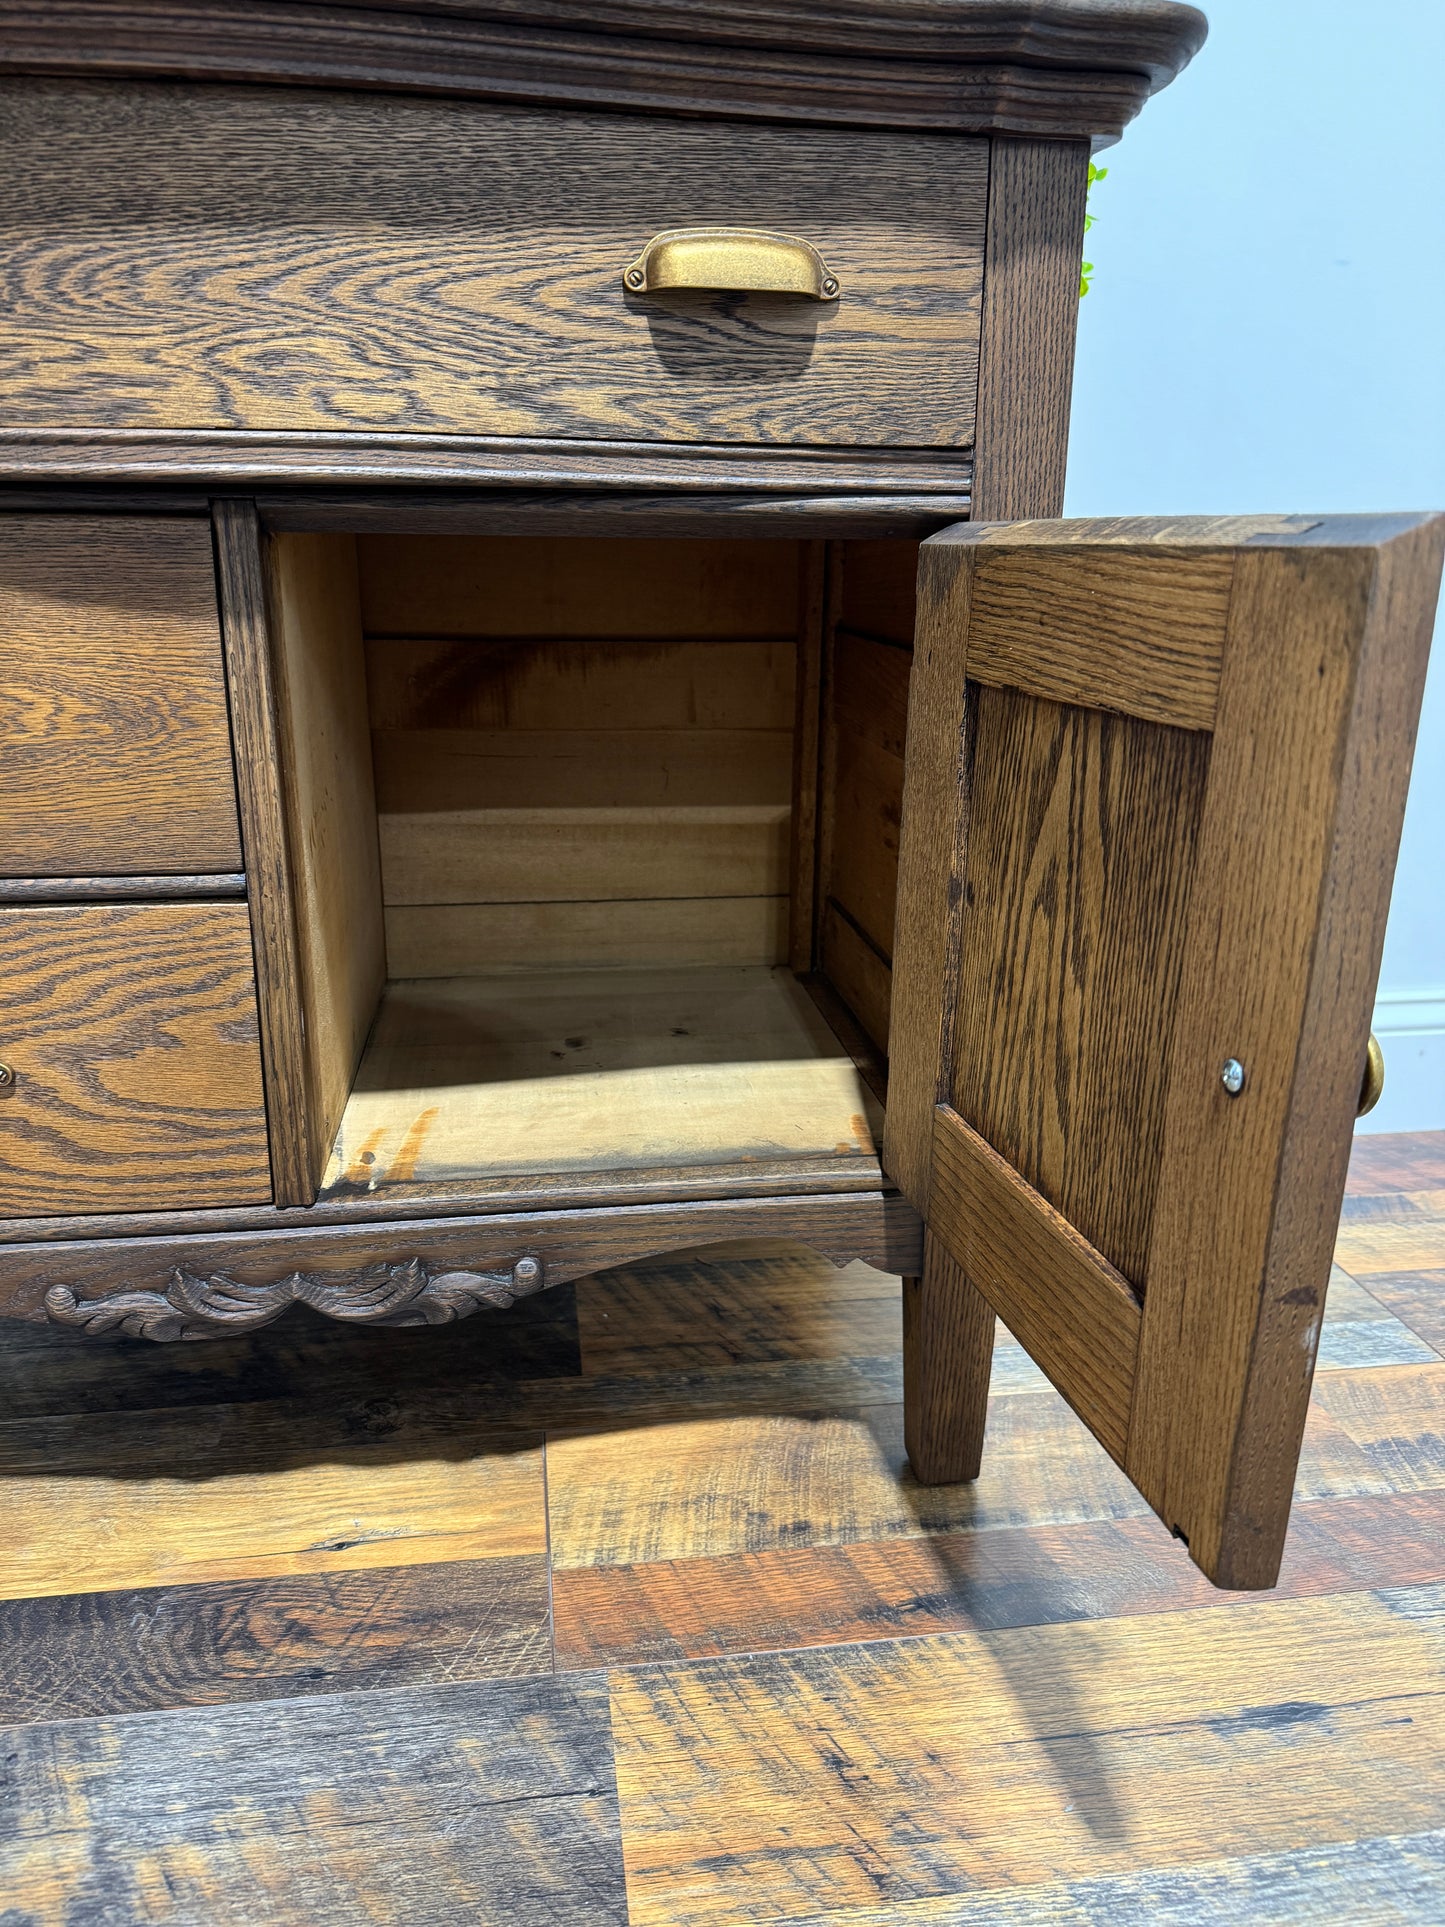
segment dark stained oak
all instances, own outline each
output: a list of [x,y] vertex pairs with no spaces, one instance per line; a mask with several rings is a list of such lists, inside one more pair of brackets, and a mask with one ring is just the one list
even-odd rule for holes
[[[0,234],[11,284],[0,393],[9,427],[593,437],[651,441],[965,448],[972,444],[987,151],[980,140],[547,113],[396,96],[148,83],[0,78],[7,129]],[[742,224],[805,235],[844,288],[837,303],[721,292],[626,295],[621,273],[650,235],[670,227]]]
[[0,871],[12,877],[59,877],[128,872],[236,872],[241,864],[209,529],[202,518],[0,514],[0,520],[0,839]]
[[922,1485],[949,1484],[975,1479],[980,1472],[996,1324],[994,1308],[970,1282],[959,1264],[938,1240],[926,1237],[922,1274],[902,1279],[903,1355],[906,1442],[911,1473]]
[[988,199],[987,268],[981,333],[972,516],[979,522],[1005,522],[1025,516],[1056,516],[1062,511],[1087,182],[1087,143],[998,139],[991,143]]
[[242,872],[206,875],[166,875],[0,878],[0,904],[70,903],[210,899],[240,899],[246,895],[246,879]]
[[588,104],[811,121],[1080,135],[1118,133],[1153,91],[1169,82],[1203,42],[1205,17],[1192,7],[1154,0],[1147,6],[1100,0],[1085,5],[1016,0],[937,7],[906,0],[858,5],[696,7],[616,0],[598,8],[555,0],[539,7],[506,0],[483,6],[452,0],[378,0],[368,9],[279,0],[220,15],[192,0],[67,0],[40,6],[9,0],[0,10],[0,67],[15,71],[165,74]]
[[0,1090],[0,1209],[33,1213],[180,1206],[203,1194],[217,1203],[262,1202],[270,1191],[249,922],[244,904],[109,904],[0,908],[0,1003],[4,1013],[0,1051],[14,1078]]
[[[1323,1311],[1445,532],[1445,517],[1385,516],[1056,522],[959,529],[924,544],[904,810],[885,1169],[1217,1585],[1267,1588],[1278,1571]],[[1353,1273],[1408,1269],[1431,1236],[1427,1214],[1411,1226],[1348,1222],[1341,1260]],[[1094,702],[1073,652],[1092,636],[1100,673]],[[1220,1079],[1229,1059],[1245,1065],[1238,1097]]]
[[610,1266],[673,1249],[745,1236],[790,1237],[845,1264],[858,1257],[894,1273],[917,1271],[921,1264],[921,1230],[917,1218],[898,1193],[878,1191],[834,1196],[751,1199],[467,1217],[279,1231],[140,1238],[69,1240],[6,1247],[0,1279],[0,1314],[44,1322],[46,1293],[63,1288],[72,1314],[98,1301],[120,1304],[144,1294],[138,1314],[164,1317],[163,1298],[178,1267],[200,1279],[233,1279],[253,1292],[299,1271],[342,1289],[366,1267],[418,1261],[443,1277],[453,1271],[506,1272],[525,1256],[541,1262],[543,1289]]

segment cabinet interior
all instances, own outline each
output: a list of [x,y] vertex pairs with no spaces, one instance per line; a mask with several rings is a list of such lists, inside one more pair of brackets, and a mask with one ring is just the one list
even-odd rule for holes
[[277,534],[268,539],[279,727],[308,1056],[307,1145],[321,1197],[527,1188],[594,1175],[737,1167],[805,1182],[877,1183],[916,548],[911,541]]

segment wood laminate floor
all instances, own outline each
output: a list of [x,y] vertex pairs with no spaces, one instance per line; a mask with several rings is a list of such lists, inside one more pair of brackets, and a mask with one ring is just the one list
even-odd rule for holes
[[1283,1581],[1267,1596],[1214,1592],[1014,1345],[1000,1334],[985,1472],[976,1486],[924,1491],[902,1469],[897,1283],[773,1246],[613,1272],[444,1331],[369,1335],[296,1314],[251,1339],[166,1347],[0,1328],[0,1927],[290,1923],[849,1927],[1194,1927],[1194,1923],[1437,1923],[1445,1919],[1445,1135],[1357,1141]]

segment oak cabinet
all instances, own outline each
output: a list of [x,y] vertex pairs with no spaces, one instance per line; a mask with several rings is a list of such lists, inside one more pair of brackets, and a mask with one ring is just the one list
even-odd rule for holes
[[1428,517],[1059,522],[1086,157],[1198,44],[1190,8],[1024,7],[1001,41],[998,6],[815,8],[805,24],[745,10],[706,29],[654,0],[617,0],[605,22],[560,4],[542,22],[446,14],[446,75],[412,10],[381,45],[332,9],[293,5],[289,33],[173,7],[128,41],[76,9],[0,32],[16,182],[2,244],[15,321],[2,360],[0,736],[31,758],[0,813],[0,1313],[169,1341],[261,1326],[299,1300],[354,1323],[437,1324],[645,1253],[760,1233],[902,1273],[909,1456],[924,1481],[976,1473],[995,1312],[1220,1584],[1269,1585],[1278,1564],[1354,1115],[1445,526]]

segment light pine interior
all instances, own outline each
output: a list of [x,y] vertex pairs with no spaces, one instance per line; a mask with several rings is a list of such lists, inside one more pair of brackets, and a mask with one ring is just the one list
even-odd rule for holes
[[312,1164],[325,1193],[459,1186],[540,1174],[828,1158],[875,1164],[881,1110],[857,1066],[885,1044],[916,544],[714,539],[280,535],[271,539],[272,606],[311,1066]]

